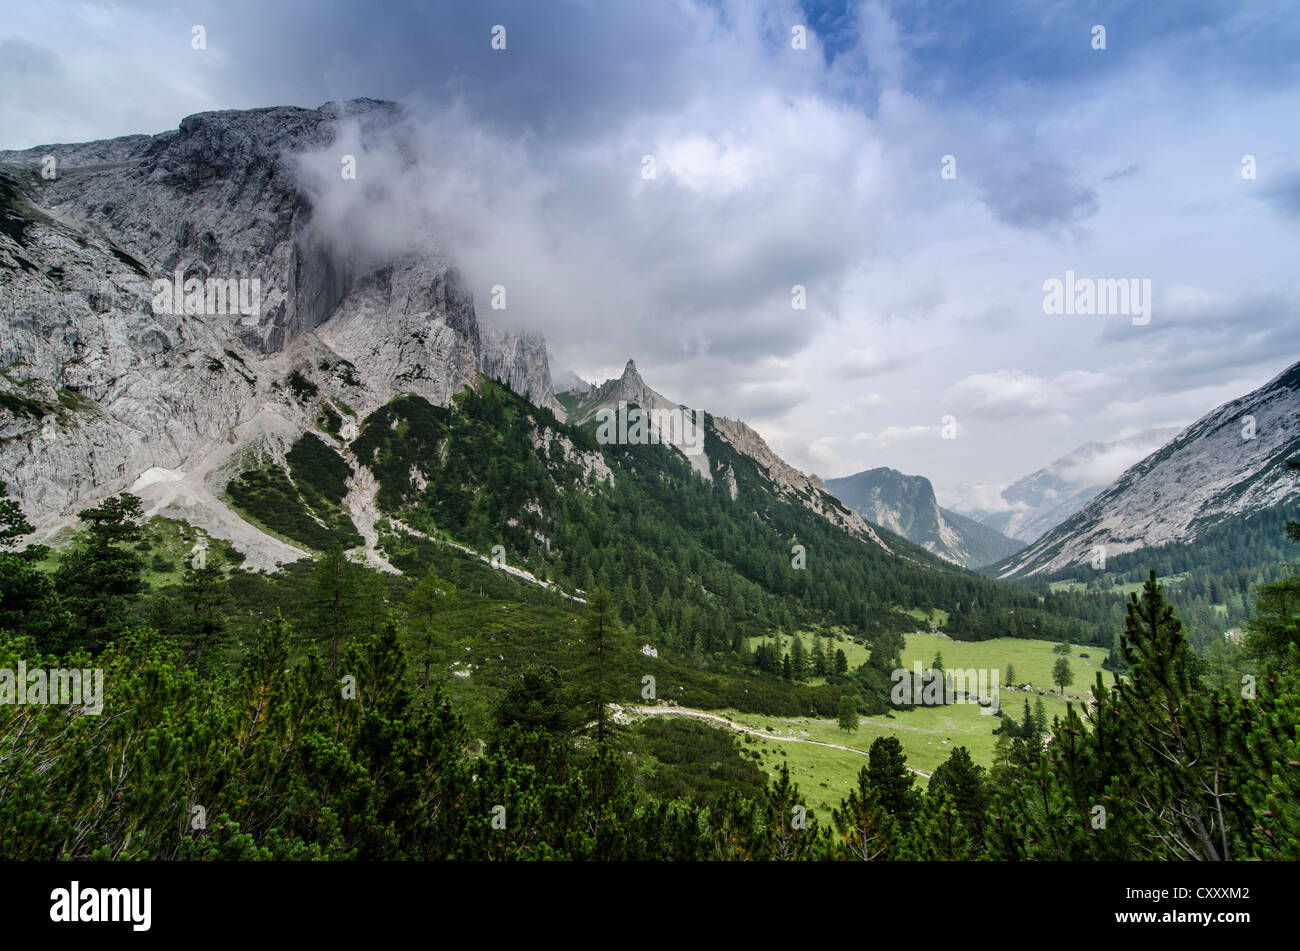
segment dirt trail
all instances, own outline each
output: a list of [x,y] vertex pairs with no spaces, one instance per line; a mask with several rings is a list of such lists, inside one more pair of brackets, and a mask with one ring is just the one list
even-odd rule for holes
[[[648,715],[686,716],[715,722],[726,726],[738,732],[774,741],[807,743],[813,745],[855,753],[864,756],[868,755],[867,751],[826,742],[776,734],[758,730],[738,723],[716,714],[690,708],[657,706],[638,706],[627,707],[627,711]],[[928,779],[931,774],[909,767],[910,772]]]

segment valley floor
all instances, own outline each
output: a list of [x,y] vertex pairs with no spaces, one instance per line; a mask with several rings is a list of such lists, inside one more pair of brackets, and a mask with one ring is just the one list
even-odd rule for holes
[[[960,703],[937,707],[921,707],[878,716],[861,717],[858,731],[843,731],[834,719],[813,717],[780,717],[726,710],[710,711],[666,705],[627,707],[627,711],[640,716],[684,716],[742,733],[746,749],[756,753],[763,769],[773,775],[784,760],[813,808],[827,816],[855,784],[872,742],[879,737],[895,735],[902,744],[911,770],[923,780],[959,746],[965,746],[976,763],[987,768],[993,764],[997,738],[992,732],[999,718],[980,713],[979,705]],[[999,708],[1018,722],[1027,699],[1031,707],[1041,698],[1049,723],[1054,717],[1064,716],[1068,703],[1083,703],[1100,667],[1101,652],[1074,647],[1070,659],[1076,682],[1062,694],[1049,683],[1057,655],[1052,653],[1054,642],[1009,638],[972,642],[955,641],[942,635],[918,633],[907,635],[902,661],[909,670],[915,660],[927,667],[939,652],[947,668],[984,668],[998,671],[1001,680],[1009,663],[1022,686],[1010,690],[1004,682],[999,689]],[[854,667],[866,660],[866,648],[848,640],[836,643]],[[789,636],[782,638],[782,650],[788,649]]]

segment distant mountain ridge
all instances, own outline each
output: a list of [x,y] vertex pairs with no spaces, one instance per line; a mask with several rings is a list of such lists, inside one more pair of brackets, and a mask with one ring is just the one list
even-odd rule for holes
[[1193,542],[1205,529],[1300,499],[1300,485],[1284,463],[1300,455],[1300,366],[1298,362],[1258,389],[1218,407],[1131,468],[1069,519],[997,568],[998,577],[1037,575],[1090,564],[1096,552],[1110,556],[1176,542]]
[[826,489],[869,521],[891,530],[940,557],[965,567],[973,568],[1000,561],[1023,546],[978,521],[940,507],[931,484],[924,476],[909,476],[887,467],[879,467],[846,477],[826,480]]
[[[1007,507],[992,511],[958,502],[954,509],[1006,536],[1031,544],[1070,517],[1106,488],[1111,477],[1156,450],[1179,432],[1176,427],[1148,429],[1125,438],[1103,442],[1096,441],[1083,444],[1045,467],[1020,479],[1001,491],[1000,496]],[[1105,478],[1097,478],[1098,468],[1109,471]]]
[[592,388],[591,384],[570,370],[559,374],[553,377],[552,392],[557,394],[571,391],[585,394]]

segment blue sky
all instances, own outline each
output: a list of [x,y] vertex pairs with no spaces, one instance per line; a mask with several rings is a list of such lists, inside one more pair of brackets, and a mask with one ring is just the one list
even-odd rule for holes
[[[473,282],[484,317],[545,332],[556,369],[602,378],[633,357],[650,385],[683,402],[749,421],[792,463],[830,477],[881,464],[931,477],[944,504],[972,503],[1083,442],[1188,422],[1300,360],[1300,292],[1296,254],[1300,206],[1300,15],[1291,2],[767,2],[274,3],[47,3],[9,7],[0,25],[0,148],[170,130],[192,112],[369,97],[402,100],[429,161],[417,175],[391,169],[390,202],[375,212],[378,223],[407,212],[430,218]],[[1082,277],[1151,279],[1152,322],[1043,314],[1043,283],[1072,269]],[[487,313],[488,287],[510,288],[508,311]],[[357,143],[383,169],[387,142]],[[807,309],[791,309],[792,285],[807,288]],[[943,416],[957,418],[958,438],[940,439]],[[490,30],[505,25],[507,50],[491,49]],[[192,25],[205,26],[207,49],[191,49]],[[791,48],[794,26],[807,28],[807,49]],[[943,155],[954,156],[956,178],[940,177]],[[1241,177],[1244,155],[1255,157],[1256,178]],[[1106,49],[1092,48],[1095,25],[1106,28]],[[656,178],[643,178],[643,156],[655,157]]]

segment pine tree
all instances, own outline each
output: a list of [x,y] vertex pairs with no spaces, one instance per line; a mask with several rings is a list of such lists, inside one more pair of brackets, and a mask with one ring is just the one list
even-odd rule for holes
[[912,861],[959,861],[975,857],[966,824],[951,795],[945,789],[933,789],[922,799],[922,807],[911,831],[899,852],[899,858]]
[[1059,657],[1056,661],[1053,667],[1053,683],[1057,684],[1061,690],[1061,695],[1063,698],[1064,687],[1073,684],[1073,675],[1068,660],[1064,657]]
[[564,683],[558,670],[553,666],[529,665],[503,691],[493,710],[493,717],[498,726],[503,729],[516,726],[527,733],[567,733],[574,727]]
[[1204,695],[1199,673],[1200,664],[1187,642],[1180,623],[1152,571],[1140,598],[1132,594],[1120,646],[1132,675],[1099,698],[1100,705],[1114,708],[1114,732],[1122,746],[1124,765],[1115,778],[1134,815],[1139,837],[1135,845],[1142,853],[1157,857],[1225,860],[1231,858],[1237,845],[1233,819],[1241,798],[1234,793],[1233,719],[1238,705]]
[[984,767],[975,764],[964,746],[959,746],[935,769],[930,781],[929,792],[944,791],[948,794],[961,815],[972,845],[977,851],[983,847],[986,812],[991,801],[991,792],[987,784]]
[[621,628],[616,620],[612,596],[604,587],[598,587],[591,595],[582,629],[582,635],[588,659],[582,673],[584,677],[585,703],[594,718],[596,747],[603,747],[611,733],[608,705],[615,699],[616,693],[612,681],[616,661],[623,639]]
[[794,679],[800,681],[805,679],[807,672],[807,663],[804,645],[801,638],[796,635],[793,639],[790,653],[791,671]]
[[[1023,715],[1018,730],[1019,736],[1026,739],[1036,739],[1038,735],[1041,731],[1037,722],[1036,718],[1031,712],[1028,698],[1024,698],[1024,704]],[[1041,703],[1041,697],[1038,702]]]
[[904,826],[911,822],[919,810],[921,794],[915,787],[915,775],[908,769],[906,756],[901,743],[896,736],[883,736],[874,740],[869,749],[866,771],[869,783],[885,811]]
[[779,861],[796,861],[810,858],[820,838],[815,817],[809,812],[796,784],[791,781],[788,763],[783,761],[767,792],[764,825],[766,833],[765,854],[754,856]]
[[229,597],[225,576],[223,560],[216,553],[206,553],[202,558],[191,562],[183,574],[182,595],[189,609],[181,626],[190,657],[195,668],[204,669],[204,655],[207,650],[211,663],[211,653],[223,645],[226,639],[227,623],[221,609]]
[[822,647],[820,638],[814,635],[812,640],[811,659],[813,673],[817,676],[822,676],[827,673],[826,664],[826,657]]
[[840,698],[837,713],[838,727],[846,732],[856,732],[859,727],[859,719],[856,699],[847,693]]
[[1255,617],[1246,622],[1247,634],[1244,644],[1246,652],[1255,659],[1261,661],[1286,661],[1293,649],[1300,649],[1300,574],[1293,574],[1274,582],[1258,586]]
[[1033,720],[1036,734],[1040,736],[1048,732],[1048,722],[1046,710],[1044,702],[1040,695],[1035,701]]
[[8,497],[7,485],[0,479],[0,549],[12,548],[24,536],[30,534],[34,531],[34,527],[26,519],[18,503]]
[[867,767],[862,767],[858,773],[857,784],[832,812],[832,822],[836,835],[832,841],[830,853],[832,858],[870,861],[889,857],[896,824],[880,802],[879,794],[871,783]]
[[69,646],[83,646],[96,651],[125,629],[130,609],[143,589],[143,562],[132,549],[124,546],[140,539],[141,506],[139,497],[124,493],[105,501],[102,505],[80,511],[77,516],[88,529],[86,539],[63,553],[55,577],[55,586],[62,601],[74,617]]
[[312,594],[315,606],[315,626],[318,632],[329,640],[330,648],[330,668],[332,673],[338,674],[340,650],[344,638],[349,632],[355,620],[357,588],[357,568],[346,556],[337,542],[318,562],[312,583]]
[[22,553],[11,551],[22,537],[34,530],[16,502],[8,498],[5,483],[0,479],[0,631],[32,636],[38,650],[51,653],[62,651],[71,619],[60,605],[51,578],[37,567],[35,560],[48,550],[41,546],[32,546]]
[[[454,586],[430,572],[417,584],[408,597],[405,606],[409,626],[416,635],[421,645],[423,670],[422,687],[427,688],[430,683],[431,670],[434,664],[440,638],[445,640],[445,634],[439,621],[441,615],[457,606],[457,596]],[[446,668],[446,650],[444,645],[440,658],[439,669],[441,679]]]

